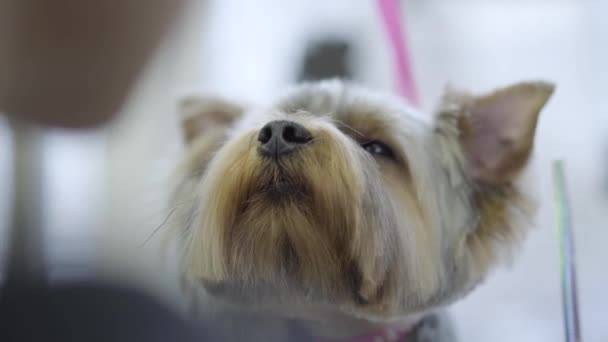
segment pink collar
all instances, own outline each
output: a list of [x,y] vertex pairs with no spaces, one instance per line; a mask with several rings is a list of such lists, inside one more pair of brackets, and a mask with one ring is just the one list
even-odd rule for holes
[[315,342],[394,342],[403,341],[406,336],[412,331],[411,327],[393,327],[389,326],[382,330],[378,331],[365,335],[354,337],[333,339],[317,338]]

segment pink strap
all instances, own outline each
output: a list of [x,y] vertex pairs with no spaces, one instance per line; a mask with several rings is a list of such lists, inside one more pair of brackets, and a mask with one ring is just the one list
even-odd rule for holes
[[414,80],[406,39],[401,26],[399,13],[400,9],[398,0],[378,0],[377,2],[384,20],[385,26],[391,43],[393,48],[395,57],[398,77],[398,89],[401,95],[405,97],[412,105],[417,106],[419,104],[416,90]]

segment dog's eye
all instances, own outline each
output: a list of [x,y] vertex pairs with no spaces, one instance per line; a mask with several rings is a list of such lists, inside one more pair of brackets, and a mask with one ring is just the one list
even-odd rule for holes
[[383,156],[384,157],[393,159],[394,158],[394,154],[392,150],[385,144],[379,141],[373,140],[375,141],[368,142],[363,144],[362,147],[368,152],[373,155]]

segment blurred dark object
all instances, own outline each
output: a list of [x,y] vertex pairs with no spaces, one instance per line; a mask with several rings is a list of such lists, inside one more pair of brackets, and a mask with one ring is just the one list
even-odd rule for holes
[[179,11],[184,0],[17,0],[0,0],[0,111],[22,119],[44,125],[70,127],[93,127],[105,122],[118,112],[136,79]]
[[306,52],[299,72],[298,81],[313,81],[334,78],[338,78],[348,80],[353,78],[353,73],[350,61],[352,47],[347,41],[336,39],[334,40],[325,40],[314,43]]
[[15,286],[3,289],[0,299],[0,341],[7,342],[51,341],[98,342],[129,342],[142,341],[151,342],[160,341],[200,342],[213,340],[197,333],[186,323],[160,303],[150,297],[126,288],[102,285],[90,282],[52,287]]

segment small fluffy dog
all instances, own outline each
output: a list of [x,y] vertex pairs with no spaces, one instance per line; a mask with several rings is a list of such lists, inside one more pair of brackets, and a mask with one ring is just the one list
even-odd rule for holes
[[[270,107],[248,108],[216,98],[189,97],[180,102],[187,151],[179,170],[172,204],[178,208],[172,223],[172,234],[178,240],[184,278],[194,290],[201,313],[221,335],[217,340],[262,341],[280,340],[293,341],[305,335],[312,340],[337,341],[431,341],[451,339],[449,330],[438,318],[437,311],[470,292],[504,256],[509,254],[526,232],[526,221],[534,212],[534,205],[517,182],[531,155],[538,116],[553,92],[553,85],[543,82],[523,82],[480,96],[448,88],[434,116],[421,115],[397,99],[335,80],[296,86]],[[290,323],[297,322],[298,335]]]

